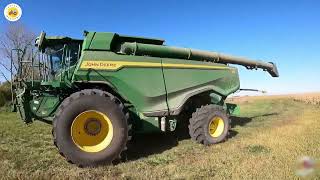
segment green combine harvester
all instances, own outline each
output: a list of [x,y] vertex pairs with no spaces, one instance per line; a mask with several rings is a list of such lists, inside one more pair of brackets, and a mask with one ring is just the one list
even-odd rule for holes
[[241,65],[249,69],[255,69],[259,68],[267,72],[273,77],[279,77],[276,65],[270,62],[255,61],[214,52],[166,46],[164,40],[120,35],[115,33],[95,32],[85,32],[83,40],[59,36],[47,36],[43,31],[35,42],[39,52],[29,60],[21,60],[19,55],[22,50],[13,50],[17,58],[12,60],[12,66],[18,65],[16,73],[12,74],[13,102],[15,108],[25,123],[30,123],[34,120],[49,121],[53,124],[52,134],[54,143],[61,155],[65,157],[67,161],[82,167],[109,164],[122,158],[127,148],[127,144],[133,135],[138,133],[167,132],[175,131],[177,126],[188,123],[189,133],[194,141],[206,145],[215,144],[226,140],[230,126],[229,116],[235,114],[238,110],[237,105],[225,103],[226,98],[231,94],[239,90],[240,86],[237,68],[228,65],[231,64]]

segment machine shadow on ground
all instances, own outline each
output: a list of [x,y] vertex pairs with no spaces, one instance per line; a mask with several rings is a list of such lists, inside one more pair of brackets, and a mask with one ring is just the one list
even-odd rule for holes
[[[136,135],[132,140],[128,148],[127,156],[128,160],[135,160],[155,154],[159,154],[174,147],[178,145],[180,140],[190,139],[187,127],[183,127],[178,129],[176,133],[157,133],[145,135]],[[269,113],[265,114],[251,117],[241,117],[231,116],[231,128],[238,126],[244,126],[252,121],[254,118],[261,117],[277,115],[279,113]],[[238,131],[231,129],[229,133],[228,138],[232,138],[238,135]]]
[[[142,158],[155,154],[159,154],[165,151],[177,146],[179,143],[179,141],[190,139],[187,124],[177,127],[177,131],[173,133],[163,133],[143,134],[135,135],[130,142],[128,146],[127,157],[128,161],[133,161]],[[242,117],[232,116],[230,117],[231,121],[231,128],[238,126],[244,126],[249,123],[255,118],[259,117],[263,117],[276,115],[279,113],[269,113],[250,117]],[[232,138],[240,134],[236,130],[232,129],[229,132],[228,138]],[[41,122],[48,124],[52,124],[52,121],[42,119]]]
[[[159,154],[174,147],[178,145],[180,141],[187,139],[191,139],[188,133],[188,127],[178,127],[177,132],[173,133],[158,133],[143,135],[135,135],[132,140],[128,147],[127,158],[129,161],[133,161],[142,158],[155,154]],[[251,117],[241,117],[231,116],[231,128],[238,126],[244,126],[249,123],[255,118],[259,117],[263,117],[276,115],[279,113],[269,113],[265,114]],[[232,138],[240,134],[236,130],[232,129],[229,132],[228,138]]]

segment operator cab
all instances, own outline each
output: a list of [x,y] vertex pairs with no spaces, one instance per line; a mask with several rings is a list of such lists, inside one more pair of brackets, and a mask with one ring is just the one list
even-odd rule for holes
[[49,74],[54,77],[58,75],[59,75],[62,70],[67,69],[76,64],[80,56],[82,43],[83,43],[83,40],[70,38],[71,37],[59,36],[47,36],[46,38],[46,35],[43,31],[38,38],[36,40],[36,45],[39,49],[39,50],[44,56],[49,64],[48,65],[48,69],[50,70]]

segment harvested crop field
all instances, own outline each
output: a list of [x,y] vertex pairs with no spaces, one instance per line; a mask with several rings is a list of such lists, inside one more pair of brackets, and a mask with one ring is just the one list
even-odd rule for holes
[[320,93],[310,93],[308,94],[302,94],[292,95],[292,96],[296,102],[297,101],[304,102],[309,104],[318,105],[320,106]]
[[[134,137],[131,148],[128,154],[129,161],[113,166],[107,166],[95,168],[79,168],[67,163],[58,153],[56,149],[52,144],[51,133],[51,125],[40,122],[36,122],[27,126],[21,122],[15,113],[0,112],[0,177],[6,179],[16,178],[21,179],[91,179],[95,178],[104,179],[224,179],[291,179],[298,178],[296,173],[298,160],[306,155],[315,161],[314,170],[307,178],[320,179],[319,167],[320,151],[320,109],[318,105],[309,102],[310,97],[303,97],[306,95],[290,95],[285,96],[244,97],[231,99],[241,105],[241,115],[232,118],[232,128],[228,141],[208,147],[197,144],[188,138],[175,135],[154,134]],[[311,96],[313,103],[315,96]]]

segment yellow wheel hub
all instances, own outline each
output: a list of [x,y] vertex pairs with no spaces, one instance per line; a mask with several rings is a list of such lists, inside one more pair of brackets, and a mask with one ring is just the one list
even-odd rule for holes
[[223,134],[224,128],[224,122],[222,118],[218,117],[215,117],[210,121],[209,126],[209,133],[212,137],[216,138]]
[[73,142],[82,150],[86,152],[98,152],[104,149],[110,144],[113,137],[113,127],[111,122],[109,118],[104,114],[98,111],[92,110],[91,110],[80,113],[74,120],[71,127],[71,134]]

